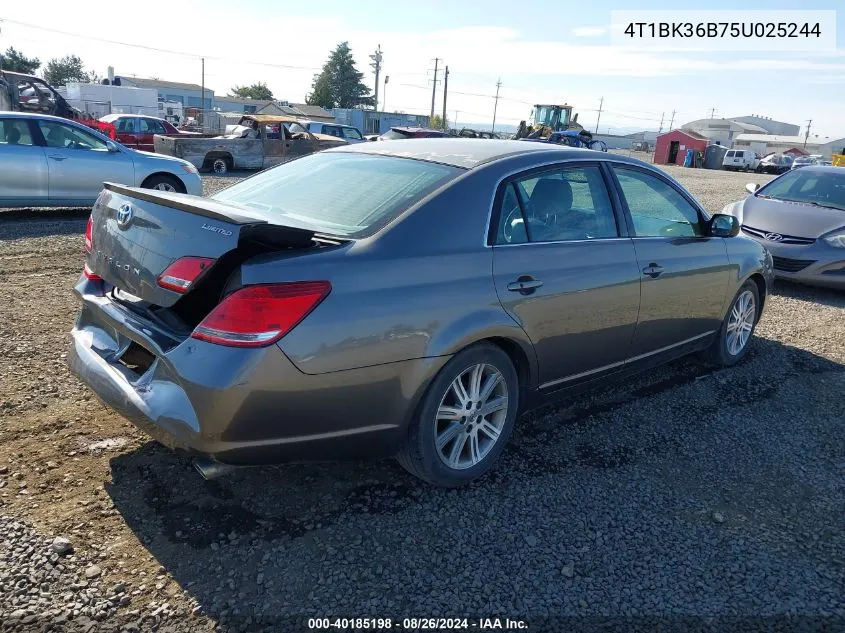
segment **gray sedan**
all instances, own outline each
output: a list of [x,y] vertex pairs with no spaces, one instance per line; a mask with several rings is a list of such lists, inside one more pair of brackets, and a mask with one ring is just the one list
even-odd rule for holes
[[845,289],[845,169],[829,166],[810,165],[786,173],[760,188],[755,184],[747,185],[750,195],[745,199],[726,206],[722,212],[739,218],[743,233],[764,245],[772,253],[775,273],[779,277],[813,285]]
[[200,195],[202,191],[201,180],[194,166],[184,160],[128,149],[89,127],[63,118],[26,113],[0,112],[0,207],[37,206],[88,206],[93,204],[106,181],[160,190]]
[[107,403],[162,443],[199,454],[202,473],[220,472],[217,464],[251,464],[283,460],[353,458],[394,455],[412,473],[436,485],[459,486],[485,474],[501,455],[520,411],[699,350],[719,365],[733,365],[745,355],[772,281],[771,259],[759,244],[739,236],[735,217],[708,214],[676,181],[650,165],[621,156],[545,144],[495,140],[421,139],[358,144],[309,155],[246,179],[208,199],[108,185],[94,206],[86,235],[85,271],[75,289],[82,303],[68,358],[75,372]]

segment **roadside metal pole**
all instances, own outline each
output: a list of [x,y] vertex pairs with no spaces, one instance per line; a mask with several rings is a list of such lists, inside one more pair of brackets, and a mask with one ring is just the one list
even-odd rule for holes
[[442,120],[442,127],[444,131],[447,129],[446,119],[447,105],[448,79],[449,73],[449,69],[448,64],[445,68],[444,81],[443,109]]
[[205,61],[203,56],[201,59],[202,70],[201,93],[199,116],[201,128],[204,130],[204,109],[205,103]]
[[435,58],[434,62],[435,62],[431,102],[430,119],[433,119],[435,110],[435,102],[436,90],[437,78],[438,66],[439,58]]
[[375,77],[374,104],[374,111],[378,112],[379,92],[379,78],[383,57],[380,45],[379,44],[376,50],[369,58],[374,62],[370,65],[374,69]]
[[494,104],[493,124],[492,125],[491,133],[495,133],[495,126],[497,111],[497,106],[499,98],[499,90],[502,83],[500,77],[496,84],[496,94]]
[[811,126],[812,122],[811,118],[809,121],[808,119],[808,124],[805,135],[805,140],[803,145],[803,149],[806,149],[807,144]]
[[389,75],[385,75],[384,84],[383,96],[382,101],[382,105],[383,111],[387,112],[386,107],[386,92],[387,86],[389,82]]
[[601,97],[600,102],[600,106],[598,110],[597,120],[595,133],[598,134],[599,130],[599,126],[600,118],[602,112],[603,102],[603,97]]

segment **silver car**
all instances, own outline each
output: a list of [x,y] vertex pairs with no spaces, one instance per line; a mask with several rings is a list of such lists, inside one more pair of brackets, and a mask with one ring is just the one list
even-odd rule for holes
[[738,218],[744,234],[760,242],[772,253],[775,276],[814,285],[845,289],[845,169],[829,166],[812,165],[787,172],[761,188],[753,183],[746,186],[751,195],[744,200],[727,205],[722,212]]
[[272,461],[396,456],[410,472],[436,485],[458,486],[486,473],[499,458],[520,411],[702,349],[720,366],[738,363],[747,350],[772,281],[770,257],[757,242],[739,237],[736,218],[707,214],[680,185],[655,167],[622,156],[540,143],[474,139],[419,139],[350,145],[311,154],[257,174],[207,198],[153,192],[108,184],[93,208],[86,235],[85,269],[75,289],[81,304],[68,360],[76,373],[109,405],[164,444],[198,453],[201,472],[220,472],[217,463],[252,464]]
[[202,194],[202,184],[196,168],[184,160],[128,149],[89,127],[64,118],[27,113],[0,112],[0,207],[39,206],[87,206],[93,204],[106,181],[165,191],[198,195]]

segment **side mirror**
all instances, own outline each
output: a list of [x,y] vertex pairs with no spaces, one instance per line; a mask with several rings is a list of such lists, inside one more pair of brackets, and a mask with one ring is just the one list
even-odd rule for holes
[[736,217],[724,214],[715,214],[711,219],[709,225],[709,234],[714,237],[734,237],[740,233],[740,225],[739,221]]
[[115,153],[119,152],[119,149],[116,143],[110,140],[106,141],[106,145],[109,152],[111,153]]
[[748,183],[745,188],[748,193],[753,194],[760,188],[760,185],[756,183]]

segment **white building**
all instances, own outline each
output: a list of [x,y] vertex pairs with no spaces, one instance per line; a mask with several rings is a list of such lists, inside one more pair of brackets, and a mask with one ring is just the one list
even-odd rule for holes
[[107,114],[141,114],[158,117],[159,113],[158,96],[155,90],[123,86],[70,82],[60,90],[70,104],[81,111],[99,118]]
[[750,116],[732,117],[729,119],[735,122],[749,124],[763,128],[767,134],[789,136],[795,136],[799,135],[800,129],[799,125],[774,120],[770,118],[758,115],[748,115]]
[[795,135],[741,134],[735,138],[734,148],[748,148],[762,155],[774,152],[781,153],[791,149],[799,149],[809,154],[819,154],[830,160],[832,154],[838,154],[845,153],[845,138],[836,139],[817,135],[811,135],[805,140],[805,136]]
[[680,129],[693,131],[706,137],[715,143],[731,148],[737,135],[750,133],[755,134],[766,134],[767,130],[757,125],[737,121],[731,119],[713,118],[698,120],[683,124]]

